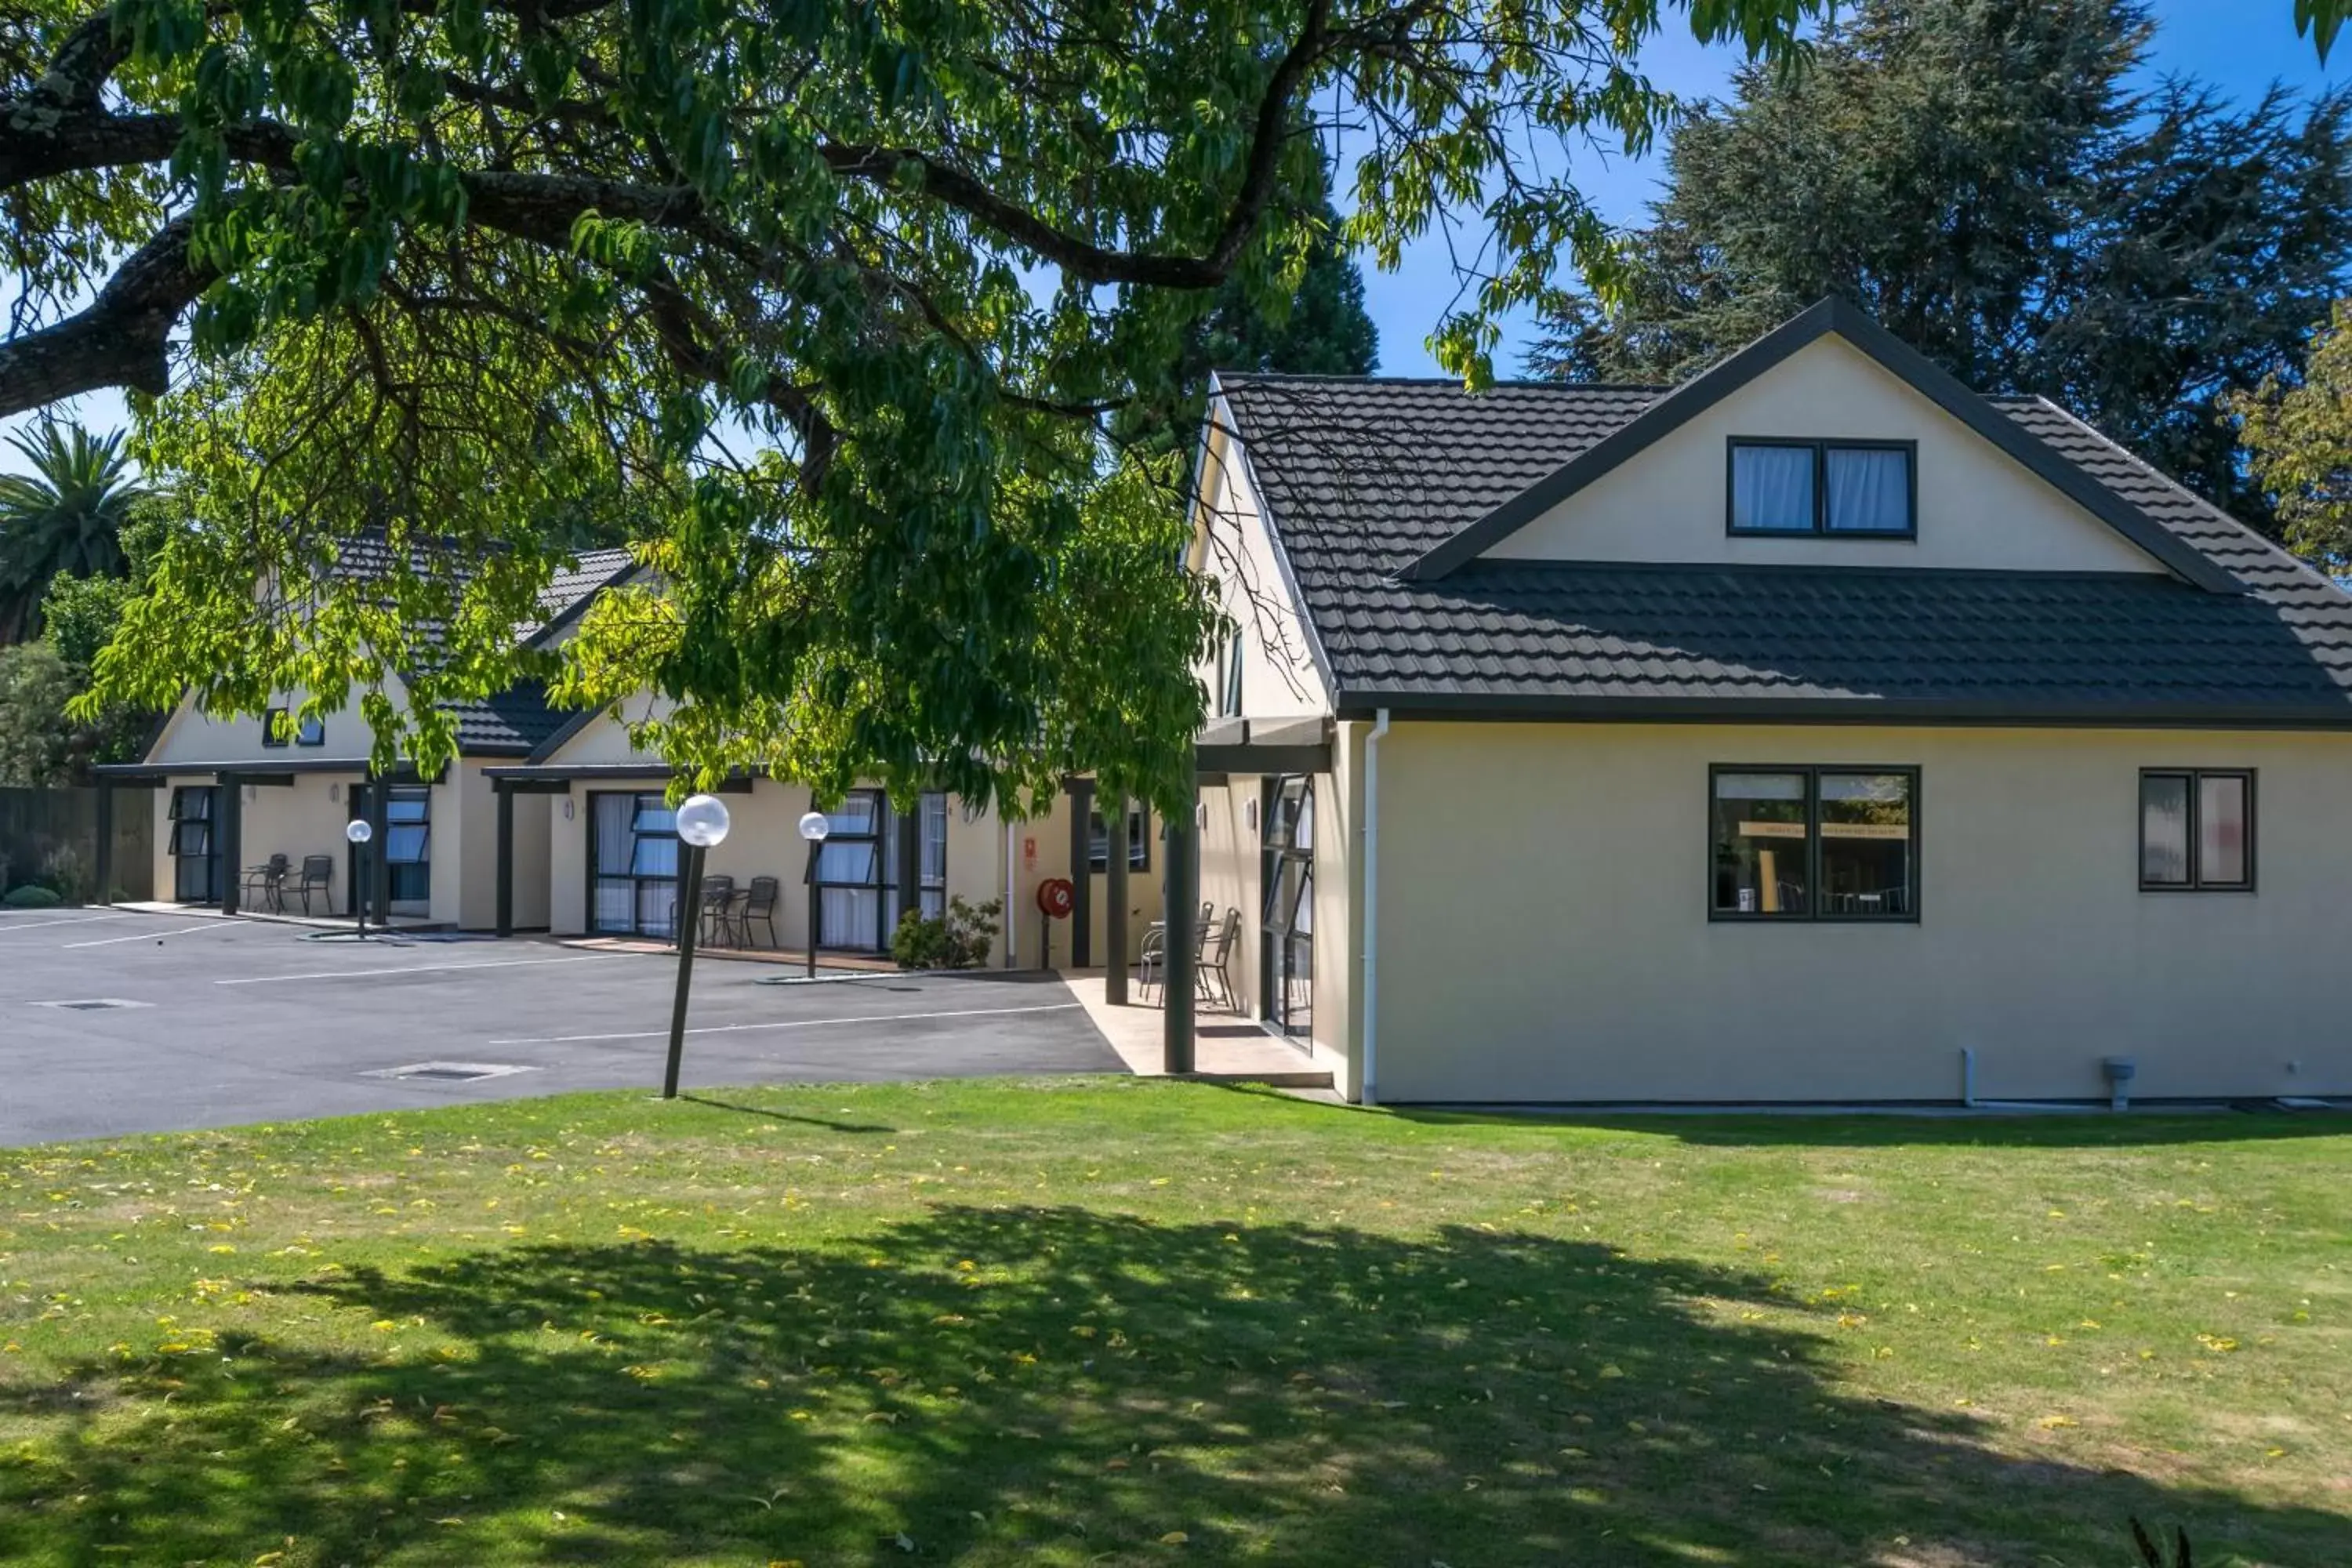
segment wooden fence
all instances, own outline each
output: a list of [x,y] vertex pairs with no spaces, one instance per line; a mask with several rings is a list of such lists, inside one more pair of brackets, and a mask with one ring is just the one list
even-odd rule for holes
[[95,787],[47,788],[0,787],[0,892],[28,882],[68,882],[72,898],[143,900],[153,898],[153,813],[151,788],[119,786],[114,789],[110,860],[112,889],[100,890],[93,886],[98,865],[99,792]]

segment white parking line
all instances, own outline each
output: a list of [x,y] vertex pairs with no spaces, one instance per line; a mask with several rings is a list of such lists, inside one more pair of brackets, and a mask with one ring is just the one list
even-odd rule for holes
[[218,986],[242,985],[310,980],[366,978],[388,975],[591,962],[612,954],[591,953],[553,958],[461,963],[414,965],[372,969],[312,972],[268,976],[227,978],[212,982]]
[[116,937],[60,944],[60,951],[142,941],[206,931],[236,929],[236,922],[221,920],[213,920],[201,924],[162,932],[144,931]]
[[[781,1020],[691,1027],[683,1032],[689,1035],[763,1030],[1048,1012],[1075,1009],[1081,1004],[1071,1003],[1016,1007],[970,1009],[796,1020]],[[667,1038],[667,1029],[635,1032],[502,1038],[484,1042],[490,1046],[512,1046],[559,1043],[586,1043]]]
[[131,918],[137,918],[134,911],[33,921],[24,921],[15,919],[0,920],[0,935],[14,931],[34,930]]

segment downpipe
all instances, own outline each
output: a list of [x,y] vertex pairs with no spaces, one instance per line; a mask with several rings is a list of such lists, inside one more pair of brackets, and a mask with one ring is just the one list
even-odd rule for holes
[[1391,730],[1391,710],[1380,708],[1365,742],[1365,796],[1361,863],[1364,881],[1363,946],[1360,962],[1363,1014],[1360,1104],[1377,1106],[1378,983],[1379,844],[1379,744]]

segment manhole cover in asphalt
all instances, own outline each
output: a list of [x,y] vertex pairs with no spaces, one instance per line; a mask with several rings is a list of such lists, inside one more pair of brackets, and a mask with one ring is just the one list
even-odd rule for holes
[[124,1009],[150,1006],[153,1004],[118,998],[90,998],[37,1002],[34,1005],[52,1008],[84,1011]]
[[512,1075],[534,1069],[518,1065],[433,1061],[373,1071],[362,1075],[404,1080],[425,1080],[457,1082],[475,1081]]

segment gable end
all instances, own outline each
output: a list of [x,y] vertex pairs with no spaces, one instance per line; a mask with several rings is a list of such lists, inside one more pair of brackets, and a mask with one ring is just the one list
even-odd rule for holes
[[1990,403],[1888,332],[1852,303],[1832,295],[1660,399],[1623,426],[1423,554],[1398,574],[1402,582],[1431,582],[1442,579],[1812,342],[1828,334],[1841,338],[2186,582],[2212,594],[2241,595],[2246,588],[2221,566],[2025,431]]

